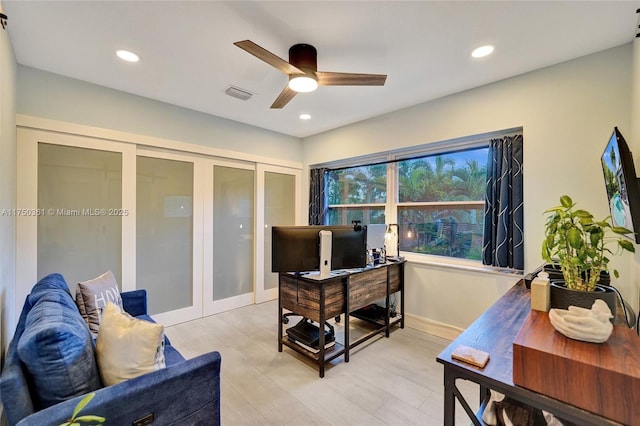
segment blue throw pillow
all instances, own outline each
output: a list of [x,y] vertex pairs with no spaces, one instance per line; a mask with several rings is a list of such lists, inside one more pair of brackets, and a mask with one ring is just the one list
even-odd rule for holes
[[28,297],[31,304],[33,305],[37,302],[38,298],[49,291],[47,290],[56,289],[63,290],[71,296],[68,286],[64,278],[61,274],[57,273],[53,273],[46,276],[42,278],[35,284],[30,293]]
[[[18,342],[17,352],[33,379],[37,396],[37,409],[42,409],[74,397],[99,389],[101,385],[94,353],[94,347],[89,330],[68,291],[57,285],[46,289],[41,288],[29,297],[36,296],[30,302],[35,303],[27,316],[24,331]],[[55,279],[56,284],[60,284],[59,280]]]
[[57,272],[46,276],[38,281],[32,289],[30,294],[26,298],[22,313],[26,315],[41,296],[51,289],[58,289],[63,290],[70,294],[68,286],[63,276]]

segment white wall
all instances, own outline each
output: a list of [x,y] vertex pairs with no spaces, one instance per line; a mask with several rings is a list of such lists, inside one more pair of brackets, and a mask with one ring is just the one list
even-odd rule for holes
[[233,121],[104,87],[25,66],[19,65],[17,85],[17,113],[95,127],[126,132],[235,151],[265,157],[298,162],[302,162],[300,139]]
[[[8,33],[0,27],[0,209],[15,209],[16,205],[16,137],[15,114],[15,96],[16,62]],[[16,222],[14,216],[0,214],[0,358],[4,362],[4,354],[15,328],[15,264]]]
[[[524,137],[525,266],[530,271],[542,263],[540,252],[544,227],[544,209],[558,204],[560,195],[569,194],[582,207],[592,211],[597,217],[609,215],[600,162],[600,157],[615,125],[625,134],[630,134],[630,114],[632,70],[632,45],[628,44],[619,47],[436,100],[311,137],[303,139],[304,165],[311,165],[349,157],[522,126]],[[408,264],[406,276],[406,308],[409,314],[429,321],[465,328],[518,279],[421,265]],[[636,306],[637,288],[631,277],[632,255],[615,259],[612,263],[622,274],[615,284],[632,304]]]
[[[545,209],[556,204],[560,195],[566,193],[599,217],[608,214],[599,161],[605,142],[616,124],[624,133],[631,133],[630,113],[633,48],[628,44],[596,54],[471,90],[304,139],[302,149],[298,139],[64,77],[23,66],[18,67],[18,85],[17,112],[23,114],[246,152],[259,155],[303,162],[308,165],[520,126],[524,127],[525,195],[525,250],[526,268],[531,270],[542,262],[540,255]],[[407,311],[412,317],[463,329],[515,282],[515,278],[412,264],[407,267]],[[632,261],[630,256],[613,260],[623,276],[615,284],[635,307],[638,297],[637,287],[632,280]],[[303,205],[307,205],[308,192],[303,184]]]

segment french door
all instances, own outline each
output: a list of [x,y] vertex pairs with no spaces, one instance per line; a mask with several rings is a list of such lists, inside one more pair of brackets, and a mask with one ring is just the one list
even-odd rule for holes
[[203,233],[202,212],[203,208],[202,191],[202,163],[191,156],[173,153],[138,150],[136,160],[136,288],[148,290],[148,311],[159,323],[172,324],[202,317],[202,255]]
[[47,273],[62,272],[73,293],[77,282],[93,278],[108,270],[114,272],[122,291],[147,289],[149,313],[159,322],[170,325],[277,297],[277,276],[271,272],[271,227],[277,225],[300,224],[301,171],[297,169],[138,146],[134,144],[60,133],[20,128],[18,132],[18,204],[26,213],[17,217],[17,282],[17,304],[21,305],[33,284]]
[[206,200],[204,218],[205,228],[204,275],[205,285],[203,305],[205,316],[254,303],[255,259],[255,197],[256,189],[254,164],[224,161],[211,161],[207,167],[205,196]]
[[301,192],[301,171],[282,167],[263,165],[258,165],[257,171],[258,177],[258,186],[262,189],[257,195],[257,203],[262,212],[258,219],[256,236],[258,246],[262,248],[263,255],[257,259],[257,269],[261,271],[256,280],[256,302],[259,303],[277,298],[278,284],[278,274],[271,272],[272,246],[271,234],[273,226],[284,225],[293,225],[300,224],[300,204],[297,197]]
[[95,139],[79,136],[27,129],[18,129],[18,162],[17,203],[21,213],[17,215],[16,278],[16,301],[18,313],[32,286],[42,277],[50,273],[62,273],[74,295],[76,283],[93,278],[108,270],[114,272],[122,291],[135,289],[135,190],[122,182],[135,182],[135,146],[111,141],[101,141],[97,145]]

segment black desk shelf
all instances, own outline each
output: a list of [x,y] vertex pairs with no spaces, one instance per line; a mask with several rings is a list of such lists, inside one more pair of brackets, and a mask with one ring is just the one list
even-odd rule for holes
[[[312,352],[289,340],[285,335],[282,339],[282,344],[290,348],[306,357],[311,359],[317,362],[320,360],[320,352],[316,353]],[[329,348],[324,350],[324,362],[327,363],[340,356],[345,353],[345,347],[336,341],[335,345]]]

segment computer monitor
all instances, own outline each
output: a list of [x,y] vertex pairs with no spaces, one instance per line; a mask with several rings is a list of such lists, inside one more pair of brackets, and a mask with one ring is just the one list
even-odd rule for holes
[[331,270],[342,269],[364,268],[367,264],[367,227],[342,226],[331,226],[324,229],[332,232]]
[[320,230],[332,231],[331,243],[331,270],[361,268],[366,267],[367,261],[366,253],[367,247],[367,232],[365,227],[347,225],[343,226],[273,226],[272,231],[272,272],[290,272],[299,273],[311,271],[316,271],[320,269]]
[[385,247],[385,237],[387,230],[387,224],[370,224],[366,225],[367,229],[367,245],[369,250],[376,249],[381,249]]
[[320,228],[316,227],[298,226],[274,226],[272,229],[272,272],[293,272],[298,273],[319,270],[320,260],[320,249],[319,251],[320,238],[319,234]]

